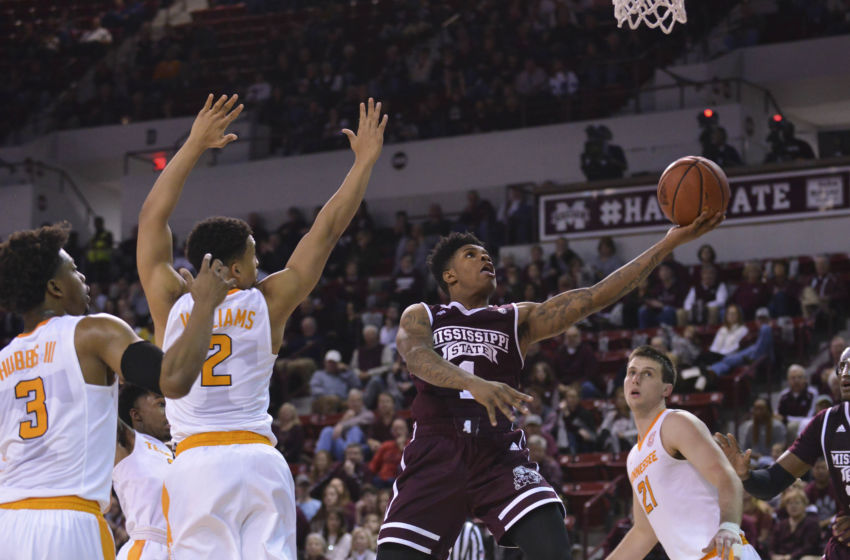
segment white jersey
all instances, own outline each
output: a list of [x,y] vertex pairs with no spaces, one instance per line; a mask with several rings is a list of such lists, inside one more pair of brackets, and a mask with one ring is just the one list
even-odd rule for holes
[[113,486],[125,516],[127,534],[134,540],[151,540],[165,544],[167,535],[167,525],[162,509],[162,492],[165,475],[170,464],[173,460],[173,454],[160,440],[136,431],[133,451],[115,466],[112,473]]
[[83,316],[60,316],[41,323],[31,332],[20,335],[0,351],[0,504],[28,498],[74,496],[98,502],[102,510],[107,510],[110,499],[111,477],[116,445],[118,381],[109,386],[90,385],[85,382],[74,343],[76,326]]
[[[166,414],[174,441],[179,442],[191,435],[208,432],[235,431],[250,431],[268,437],[272,444],[277,443],[271,429],[271,417],[267,411],[269,404],[269,382],[276,355],[272,352],[270,322],[267,304],[263,295],[257,288],[245,290],[231,290],[214,315],[214,324],[209,353],[201,372],[187,395],[179,399],[166,399]],[[194,304],[190,293],[180,297],[170,311],[164,335],[163,350],[167,350],[183,333]]]
[[687,460],[673,458],[665,449],[661,440],[661,429],[666,416],[678,411],[666,408],[655,420],[643,438],[630,451],[627,461],[627,469],[638,507],[642,507],[660,543],[671,560],[691,560],[704,558],[703,548],[712,541],[720,526],[720,513],[717,489],[702,476]]

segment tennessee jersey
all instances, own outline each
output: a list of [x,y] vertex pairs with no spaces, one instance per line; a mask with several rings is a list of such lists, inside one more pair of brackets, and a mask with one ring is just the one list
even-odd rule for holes
[[151,540],[165,544],[167,528],[166,521],[163,515],[161,500],[163,484],[166,472],[173,459],[172,453],[160,440],[135,431],[135,440],[133,451],[115,466],[112,474],[113,486],[125,516],[127,534],[134,540]]
[[628,456],[627,463],[628,474],[637,502],[637,506],[642,508],[666,554],[673,560],[691,560],[704,558],[703,548],[711,542],[718,530],[720,519],[717,489],[699,474],[689,461],[672,457],[665,449],[661,440],[661,428],[666,417],[678,411],[666,408],[655,420],[643,438],[633,447]]
[[98,386],[85,383],[74,343],[74,332],[82,316],[60,316],[41,323],[31,332],[20,335],[0,351],[0,504],[31,498],[73,496],[94,501],[105,511],[110,499],[111,476],[115,453],[117,421],[117,378],[111,386]]
[[[269,381],[276,355],[272,352],[270,322],[267,304],[263,295],[257,288],[231,291],[215,311],[213,332],[208,356],[199,375],[187,396],[179,399],[166,399],[166,413],[175,442],[179,442],[189,436],[200,433],[245,430],[265,436],[274,444],[276,440],[271,430],[271,417],[267,411],[269,404]],[[167,350],[177,340],[184,330],[194,305],[191,293],[180,297],[170,311],[164,335],[163,350]]]

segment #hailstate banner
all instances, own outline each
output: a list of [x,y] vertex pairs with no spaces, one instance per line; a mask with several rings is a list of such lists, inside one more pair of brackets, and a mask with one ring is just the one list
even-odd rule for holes
[[[727,223],[734,224],[828,217],[850,214],[850,167],[835,167],[780,173],[744,176],[730,180],[731,197],[727,212]],[[656,196],[657,186],[652,185],[541,195],[538,200],[540,238],[543,242],[567,235],[571,238],[592,237],[617,233],[632,233],[667,227],[671,225],[659,208]]]

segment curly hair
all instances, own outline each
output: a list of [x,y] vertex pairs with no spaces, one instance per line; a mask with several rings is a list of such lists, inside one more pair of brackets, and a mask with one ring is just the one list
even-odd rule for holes
[[130,414],[130,410],[136,407],[138,399],[149,394],[154,394],[149,390],[130,383],[123,383],[120,389],[118,400],[118,415],[121,420],[126,423],[129,427],[133,428],[132,418]]
[[448,267],[449,262],[457,250],[466,245],[472,245],[485,246],[474,234],[468,232],[464,233],[454,232],[446,236],[441,238],[428,256],[427,263],[432,274],[441,288],[448,294],[448,287],[442,277],[443,273]]
[[205,254],[210,253],[214,259],[218,259],[228,266],[240,258],[245,252],[247,239],[252,233],[251,227],[243,220],[235,218],[217,216],[208,218],[196,224],[188,236],[186,247],[186,257],[197,272],[199,271]]
[[57,224],[33,230],[26,230],[13,233],[6,242],[0,244],[0,308],[19,314],[26,313],[44,302],[48,281],[54,277],[62,261],[59,254],[68,239],[70,226],[67,222]]
[[662,373],[662,382],[669,383],[675,386],[677,378],[677,372],[675,367],[669,357],[652,346],[647,345],[643,345],[634,349],[629,356],[628,360],[630,361],[636,357],[645,357],[650,359],[661,365]]

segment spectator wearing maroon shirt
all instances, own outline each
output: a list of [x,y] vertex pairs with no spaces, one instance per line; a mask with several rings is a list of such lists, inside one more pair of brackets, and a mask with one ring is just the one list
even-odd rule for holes
[[777,410],[778,414],[782,416],[783,420],[788,426],[788,436],[789,440],[796,437],[800,422],[811,418],[814,413],[814,402],[817,396],[817,391],[808,385],[804,368],[797,364],[792,364],[787,371],[787,378],[788,386],[780,392]]
[[800,292],[800,288],[799,284],[788,276],[788,265],[786,261],[782,260],[775,260],[772,265],[772,276],[767,283],[770,300],[768,306],[772,317],[797,316],[801,315]]
[[683,306],[687,289],[679,280],[673,267],[668,263],[662,263],[658,268],[658,279],[656,284],[650,287],[648,297],[640,308],[638,314],[639,328],[650,328],[660,324],[676,326],[677,320],[677,310]]
[[560,385],[570,385],[576,383],[580,383],[582,387],[581,392],[583,397],[590,398],[600,395],[600,388],[590,380],[596,379],[597,365],[597,359],[594,351],[590,344],[581,340],[581,332],[577,327],[572,326],[565,332],[564,342],[559,348],[556,356],[555,367],[555,374]]
[[277,449],[282,453],[289,464],[294,464],[298,462],[302,451],[305,439],[305,434],[295,407],[290,403],[284,403],[278,410],[277,417],[272,425],[272,429],[277,439]]
[[805,488],[805,492],[810,504],[816,507],[819,523],[822,531],[827,530],[831,522],[832,518],[836,513],[838,500],[833,487],[830,483],[829,471],[827,466],[823,457],[819,457],[816,461],[812,468],[812,481],[807,484]]
[[844,312],[847,295],[844,286],[835,274],[830,271],[830,263],[828,255],[818,255],[814,260],[816,274],[809,283],[819,298],[819,307],[816,313],[816,327],[819,320],[825,324],[832,325],[835,318]]
[[391,487],[398,473],[403,451],[409,440],[409,430],[406,421],[402,419],[395,419],[392,424],[392,439],[383,442],[378,448],[369,464],[369,468],[375,475],[373,482],[376,488],[387,488]]
[[394,353],[392,348],[381,343],[379,339],[379,329],[373,325],[366,325],[362,330],[363,344],[357,347],[354,351],[349,365],[364,386],[364,401],[367,408],[374,409],[379,393],[387,389],[385,376],[392,368]]
[[374,422],[371,427],[371,432],[370,437],[366,440],[373,454],[382,443],[393,438],[392,433],[392,424],[397,417],[395,400],[391,394],[387,392],[383,392],[378,395],[376,410],[374,412]]
[[733,296],[732,301],[740,306],[743,312],[745,321],[753,320],[756,310],[761,307],[765,306],[769,303],[770,295],[767,285],[762,280],[762,266],[756,261],[751,261],[744,266],[743,273],[743,280],[739,283]]
[[788,517],[780,521],[774,528],[771,540],[771,560],[800,560],[807,556],[819,558],[822,553],[822,545],[817,517],[813,515],[807,515],[806,508],[809,502],[804,491],[796,487],[786,490],[779,505],[788,512]]

